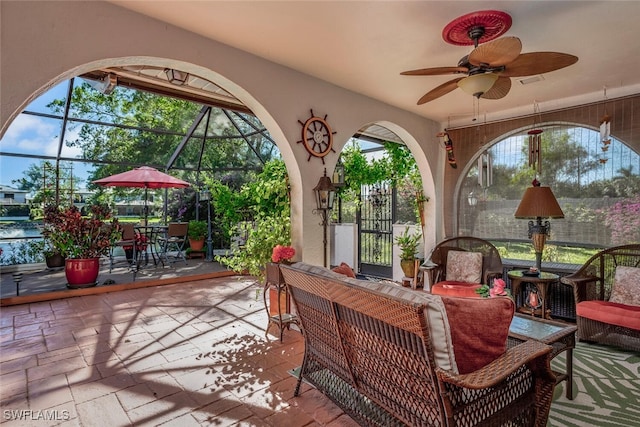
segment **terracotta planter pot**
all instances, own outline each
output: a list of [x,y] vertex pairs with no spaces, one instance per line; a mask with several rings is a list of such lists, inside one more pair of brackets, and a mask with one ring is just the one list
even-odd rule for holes
[[99,258],[93,258],[89,259],[67,259],[65,265],[65,274],[68,282],[67,286],[70,288],[83,288],[96,286],[96,280],[99,273],[99,266],[100,268]]
[[189,239],[189,241],[190,247],[192,251],[202,251],[204,246],[205,240],[203,239],[196,240],[194,239]]

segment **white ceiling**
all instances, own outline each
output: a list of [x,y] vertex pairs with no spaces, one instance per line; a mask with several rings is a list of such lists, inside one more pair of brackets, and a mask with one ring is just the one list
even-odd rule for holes
[[534,113],[534,104],[542,112],[583,103],[600,101],[611,98],[640,92],[640,39],[638,35],[639,1],[320,1],[127,1],[113,0],[116,4],[254,54],[345,88],[451,126],[471,124],[474,113],[474,98],[458,89],[432,102],[418,106],[417,101],[424,93],[456,76],[401,76],[399,72],[421,68],[457,65],[459,59],[471,51],[474,46],[456,46],[446,43],[442,37],[442,29],[455,18],[472,12],[491,9],[507,12],[514,20],[506,35],[520,37],[523,47],[522,52],[553,51],[579,56],[579,61],[572,66],[543,75],[543,80],[524,86],[514,77],[511,92],[505,98],[497,100],[480,100],[478,119],[488,121]]

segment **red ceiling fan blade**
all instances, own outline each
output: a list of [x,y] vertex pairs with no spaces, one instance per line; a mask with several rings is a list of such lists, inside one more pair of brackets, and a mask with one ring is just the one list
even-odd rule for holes
[[500,99],[506,96],[509,92],[511,88],[512,83],[510,78],[501,76],[498,79],[490,89],[481,96],[481,98],[486,99]]
[[572,65],[578,61],[578,57],[569,54],[554,52],[534,52],[522,54],[512,62],[506,65],[505,70],[500,73],[501,76],[510,77],[521,77],[541,74],[557,70]]
[[476,66],[485,65],[489,67],[497,67],[508,64],[515,60],[519,56],[522,49],[521,41],[516,37],[504,37],[479,46],[470,53],[468,59],[469,63]]
[[399,74],[403,75],[426,76],[446,75],[451,74],[467,73],[469,70],[465,67],[457,67],[439,67],[420,69],[402,72]]
[[429,102],[442,96],[452,91],[458,87],[457,85],[458,81],[462,80],[465,77],[461,77],[449,81],[431,90],[418,100],[417,105],[421,105],[425,103]]

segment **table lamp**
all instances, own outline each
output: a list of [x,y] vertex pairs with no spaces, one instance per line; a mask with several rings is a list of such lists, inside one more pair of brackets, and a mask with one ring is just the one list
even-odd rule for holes
[[528,236],[532,241],[536,257],[536,268],[539,273],[541,270],[541,261],[546,239],[550,232],[550,221],[542,221],[543,218],[564,218],[564,214],[550,188],[541,186],[536,179],[532,187],[527,188],[515,213],[515,218],[522,219],[535,219],[535,223],[533,220],[529,221]]

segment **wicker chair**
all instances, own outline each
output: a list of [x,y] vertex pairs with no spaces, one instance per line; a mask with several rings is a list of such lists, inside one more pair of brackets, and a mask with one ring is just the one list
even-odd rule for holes
[[[635,307],[626,307],[622,304],[609,303],[617,266],[640,267],[640,243],[614,247],[601,251],[590,258],[577,272],[562,278],[561,282],[572,286],[576,305],[576,320],[578,328],[577,335],[580,341],[590,341],[608,345],[612,345],[631,350],[640,351],[640,331],[623,325],[605,322],[580,315],[589,305],[593,305],[593,301],[599,301],[607,303],[598,303],[597,311],[602,313],[611,310],[629,309],[635,312],[640,310]],[[618,323],[629,323],[631,318],[624,315],[619,316]]]
[[[488,241],[478,238],[467,236],[461,236],[444,240],[437,245],[433,250],[429,258],[421,267],[427,274],[429,288],[433,289],[434,285],[442,283],[452,279],[447,277],[447,263],[450,258],[449,253],[453,251],[458,251],[473,252],[482,254],[482,264],[481,268],[480,281],[476,283],[467,283],[470,287],[469,295],[461,295],[458,290],[458,296],[473,296],[476,288],[483,284],[489,284],[493,278],[503,278],[503,267],[500,255],[496,247]],[[437,293],[447,294],[440,289]],[[463,285],[458,282],[457,285]]]

